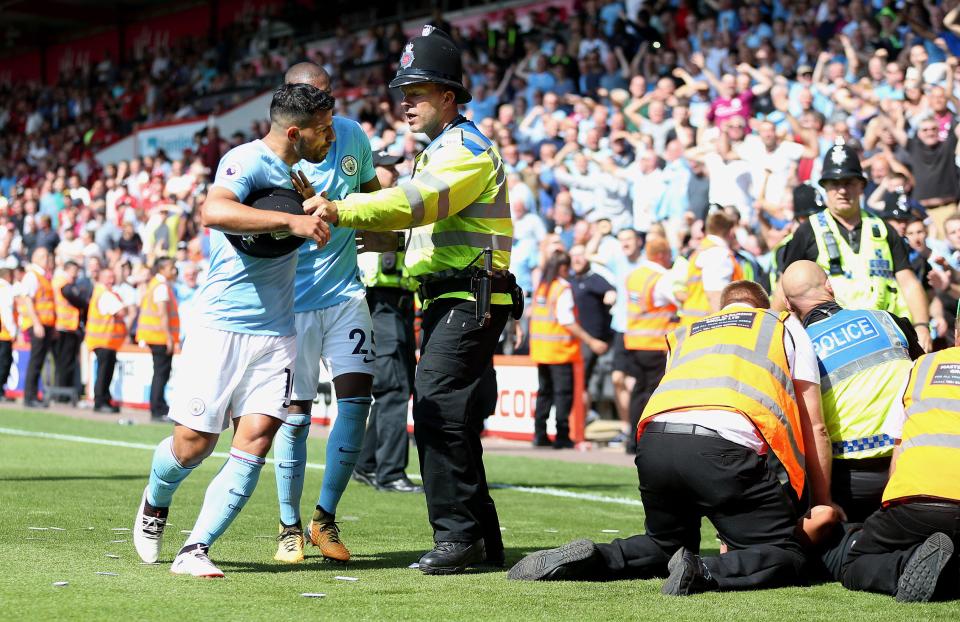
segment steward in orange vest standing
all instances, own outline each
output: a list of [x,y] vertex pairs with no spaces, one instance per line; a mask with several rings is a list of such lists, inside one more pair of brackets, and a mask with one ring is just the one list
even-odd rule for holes
[[687,326],[720,309],[719,301],[721,292],[727,284],[744,278],[743,272],[730,246],[730,241],[734,233],[734,222],[721,211],[714,211],[707,217],[705,228],[706,235],[695,252],[690,256],[683,300],[680,312],[681,325]]
[[677,303],[672,290],[672,279],[665,277],[672,264],[672,252],[666,239],[652,235],[647,238],[645,249],[645,260],[627,277],[627,329],[624,335],[624,345],[633,361],[633,367],[637,374],[630,400],[631,428],[634,434],[642,413],[650,397],[664,375],[667,357],[667,336],[677,328]]
[[14,287],[12,283],[13,273],[9,268],[0,268],[0,402],[8,399],[3,388],[8,378],[13,361],[12,354],[14,341],[18,332],[16,316]]
[[75,378],[81,338],[81,314],[79,309],[70,302],[63,292],[64,288],[75,283],[79,272],[79,265],[72,261],[66,261],[63,266],[62,270],[55,274],[52,283],[55,305],[57,338],[54,344],[54,350],[56,369],[56,386],[66,388],[75,386]]
[[170,377],[175,346],[179,343],[180,325],[177,300],[171,285],[177,274],[176,266],[172,258],[158,258],[153,267],[153,276],[141,301],[137,326],[136,341],[142,346],[149,346],[153,360],[153,375],[150,394],[150,404],[151,418],[159,420],[166,416],[169,409],[165,399],[165,389]]
[[602,354],[608,347],[606,343],[591,336],[579,326],[572,290],[566,279],[569,273],[570,258],[566,251],[558,250],[549,257],[544,268],[541,281],[536,290],[533,300],[530,325],[530,357],[538,366],[539,389],[536,401],[534,446],[547,446],[551,444],[547,436],[546,428],[551,408],[555,407],[557,433],[552,444],[555,449],[573,448],[574,444],[569,437],[569,416],[573,403],[574,381],[574,363],[582,363],[581,340],[597,353]]
[[56,318],[53,288],[48,276],[53,268],[53,255],[43,246],[35,249],[31,257],[32,264],[28,265],[19,286],[18,304],[20,327],[24,334],[30,336],[30,356],[25,377],[23,398],[25,407],[44,407],[48,405],[38,400],[38,384],[43,365],[56,337],[55,322]]
[[[883,432],[896,440],[892,463],[892,473],[883,494],[882,507],[867,518],[844,558],[840,579],[845,588],[891,594],[900,602],[930,601],[936,591],[947,597],[960,598],[955,570],[941,579],[941,574],[960,544],[960,347],[956,346],[919,357],[914,364],[898,407],[890,411]],[[955,342],[960,344],[960,327],[958,323]]]
[[117,352],[126,341],[128,330],[126,322],[126,309],[120,297],[113,289],[117,277],[112,270],[106,268],[101,270],[89,305],[85,341],[88,348],[95,353],[97,366],[94,390],[94,408],[95,412],[116,413],[120,411],[119,406],[113,405],[110,390],[117,359]]
[[[722,310],[670,334],[666,375],[648,402],[639,424],[636,460],[647,533],[603,544],[580,539],[557,549],[535,553],[523,559],[509,572],[509,578],[530,580],[571,579],[603,580],[668,576],[661,591],[669,595],[788,586],[803,583],[806,556],[794,534],[798,519],[807,511],[808,501],[830,506],[829,475],[831,448],[820,411],[819,373],[812,343],[795,317],[770,311],[767,293],[755,282],[737,281],[724,288],[720,302]],[[699,556],[701,522],[707,516],[730,551],[716,558]]]

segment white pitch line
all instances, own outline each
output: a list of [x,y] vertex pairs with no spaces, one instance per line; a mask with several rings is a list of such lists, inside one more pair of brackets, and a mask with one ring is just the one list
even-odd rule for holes
[[[556,488],[542,487],[518,486],[503,484],[490,484],[491,489],[516,491],[525,493],[603,503],[638,507],[642,507],[641,500],[623,497],[613,497],[588,493],[579,493]],[[25,437],[110,446],[151,451],[155,451],[156,445],[90,437],[34,431],[29,431],[11,428],[0,427],[0,434]],[[321,470],[325,468],[324,464],[307,462],[305,466],[310,469]],[[213,452],[210,457],[226,458],[230,455],[225,452]],[[421,480],[417,474],[409,474],[410,479]],[[277,464],[272,458],[267,458],[266,463],[271,464]]]

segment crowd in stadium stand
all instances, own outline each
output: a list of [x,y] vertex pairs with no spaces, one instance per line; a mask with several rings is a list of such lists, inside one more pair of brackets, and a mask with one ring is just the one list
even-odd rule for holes
[[[913,226],[905,242],[931,302],[931,324],[941,348],[951,341],[960,284],[960,216],[936,226],[925,210],[957,205],[960,187],[957,151],[960,35],[960,7],[957,2],[837,1],[596,1],[576,2],[576,12],[550,7],[519,20],[509,11],[495,11],[478,28],[460,29],[435,13],[431,23],[451,33],[464,51],[465,71],[474,100],[462,110],[498,145],[507,169],[515,231],[512,269],[529,296],[550,248],[573,250],[575,270],[583,280],[584,328],[600,340],[610,340],[610,290],[620,290],[648,231],[662,228],[679,258],[700,242],[707,213],[718,205],[737,219],[737,254],[753,266],[754,278],[768,286],[772,250],[793,228],[793,187],[817,183],[822,158],[838,140],[858,149],[869,179],[865,193],[866,206],[882,209],[888,192],[906,191]],[[179,271],[175,292],[183,305],[203,279],[207,246],[197,213],[221,155],[233,145],[265,134],[264,120],[245,135],[223,137],[211,126],[180,161],[158,154],[101,167],[93,157],[97,149],[129,133],[135,123],[193,116],[192,103],[203,93],[268,77],[306,56],[303,47],[289,39],[278,48],[265,49],[248,40],[226,37],[215,48],[182,42],[134,64],[119,65],[107,60],[55,86],[9,85],[0,89],[0,265],[20,269],[39,245],[54,251],[57,267],[72,259],[88,273],[100,266],[116,271],[124,302],[134,308],[147,283],[147,268],[157,256],[175,257]],[[424,139],[409,133],[393,94],[385,88],[408,37],[397,24],[354,35],[342,30],[330,56],[316,55],[334,77],[340,113],[360,120],[377,150],[404,154],[406,172]]]

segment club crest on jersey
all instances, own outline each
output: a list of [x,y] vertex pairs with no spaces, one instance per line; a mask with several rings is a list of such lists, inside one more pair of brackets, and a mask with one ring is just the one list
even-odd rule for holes
[[357,161],[355,157],[351,155],[347,155],[342,158],[340,165],[342,170],[345,175],[352,176],[356,174],[358,170],[358,165]]
[[406,45],[400,59],[400,67],[403,69],[409,68],[415,58],[413,50],[413,43],[411,42]]
[[830,156],[831,160],[834,164],[838,166],[842,166],[847,158],[846,153],[842,145],[836,145],[832,148]]

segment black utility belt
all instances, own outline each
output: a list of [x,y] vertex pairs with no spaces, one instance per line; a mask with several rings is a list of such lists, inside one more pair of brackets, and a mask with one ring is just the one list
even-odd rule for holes
[[[433,299],[445,294],[457,292],[468,292],[476,294],[479,285],[480,273],[476,275],[459,276],[421,282],[418,292],[422,300]],[[492,293],[500,293],[505,294],[512,293],[516,285],[516,279],[512,274],[506,273],[501,276],[496,275],[490,279]]]

